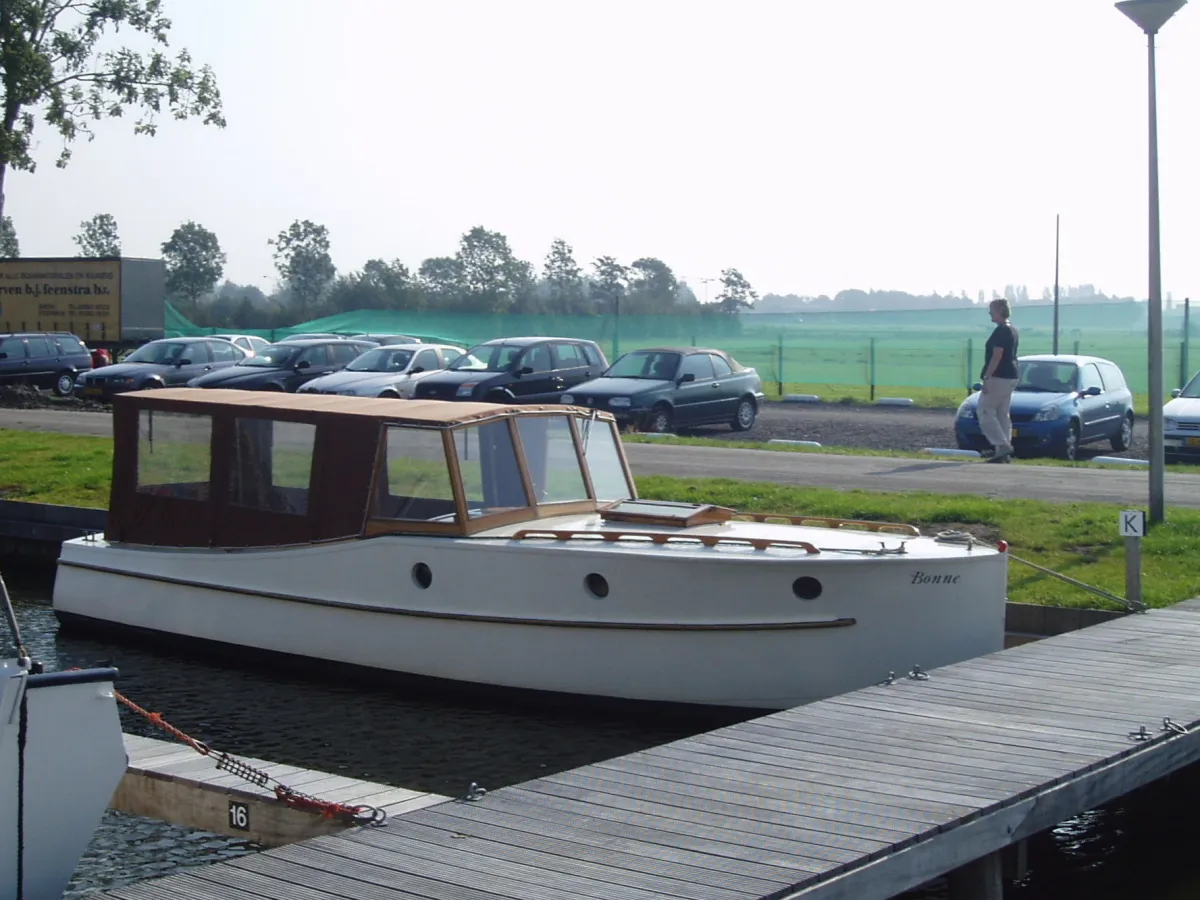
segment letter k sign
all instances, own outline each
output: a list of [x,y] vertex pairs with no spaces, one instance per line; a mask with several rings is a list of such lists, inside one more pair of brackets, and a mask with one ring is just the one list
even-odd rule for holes
[[1146,530],[1146,513],[1142,510],[1122,510],[1119,515],[1119,532],[1122,537],[1133,537],[1140,538],[1145,536]]

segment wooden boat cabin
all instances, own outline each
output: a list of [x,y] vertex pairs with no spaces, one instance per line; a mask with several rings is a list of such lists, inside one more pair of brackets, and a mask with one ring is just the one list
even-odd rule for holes
[[636,495],[614,420],[608,413],[567,406],[525,406],[180,388],[119,394],[113,399],[114,465],[106,540],[114,542],[179,547],[265,547],[393,533],[460,535],[549,516],[590,512]]

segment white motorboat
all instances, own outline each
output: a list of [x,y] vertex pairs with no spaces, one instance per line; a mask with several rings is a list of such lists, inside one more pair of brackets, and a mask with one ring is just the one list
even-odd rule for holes
[[478,685],[632,700],[778,709],[853,690],[917,667],[926,670],[1003,648],[1007,561],[1004,548],[924,536],[913,526],[803,517],[744,515],[717,506],[638,500],[615,423],[609,414],[570,406],[530,406],[168,389],[117,396],[114,403],[114,469],[107,531],[64,543],[56,578],[53,607],[64,625],[141,634],[157,642],[199,642],[246,657],[263,653]]
[[25,652],[4,582],[0,578],[0,605],[17,649],[15,656],[0,656],[0,900],[60,900],[125,771],[127,760],[113,688],[116,671],[110,668],[47,672]]

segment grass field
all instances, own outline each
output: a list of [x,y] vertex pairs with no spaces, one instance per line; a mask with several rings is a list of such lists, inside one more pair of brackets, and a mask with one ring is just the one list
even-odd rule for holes
[[[1124,594],[1123,541],[1115,535],[1118,506],[1109,504],[1055,504],[1033,500],[994,500],[977,496],[832,490],[720,479],[680,479],[648,475],[638,479],[639,495],[651,499],[717,503],[744,511],[818,515],[915,523],[927,532],[967,528],[982,538],[1008,540],[1012,553],[1118,595]],[[107,508],[112,455],[112,440],[105,438],[0,430],[0,499]],[[1200,569],[1194,563],[1195,546],[1200,545],[1200,510],[1173,509],[1166,524],[1156,527],[1143,542],[1143,578],[1145,598],[1151,606],[1165,606],[1200,594]],[[1016,602],[1096,608],[1114,604],[1013,562],[1009,571],[1009,598]]]

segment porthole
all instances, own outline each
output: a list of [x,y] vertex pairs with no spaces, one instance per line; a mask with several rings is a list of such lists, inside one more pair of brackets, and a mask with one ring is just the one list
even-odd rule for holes
[[823,589],[820,581],[810,576],[803,576],[796,579],[793,583],[792,588],[795,595],[802,600],[816,600],[821,594]]
[[429,566],[422,562],[414,565],[412,569],[412,577],[417,586],[423,589],[427,589],[432,584],[432,572]]
[[592,595],[598,598],[603,598],[607,596],[609,592],[609,586],[607,581],[602,575],[595,573],[590,573],[585,578],[585,586]]

